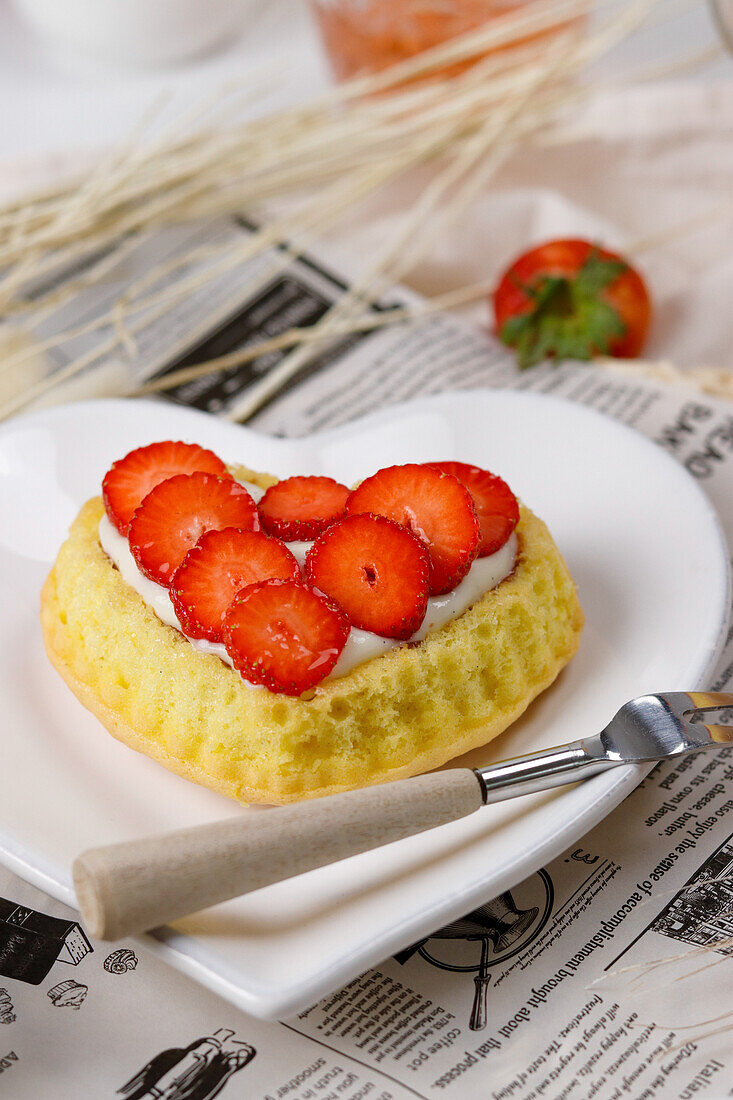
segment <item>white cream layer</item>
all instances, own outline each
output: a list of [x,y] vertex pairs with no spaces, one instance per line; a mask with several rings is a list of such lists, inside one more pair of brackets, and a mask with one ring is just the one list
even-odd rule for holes
[[[420,628],[410,637],[409,642],[421,641],[429,633],[460,615],[486,592],[495,587],[513,571],[517,552],[517,535],[513,533],[506,544],[493,555],[476,559],[464,580],[450,593],[429,598],[425,618]],[[102,548],[118,569],[124,581],[134,589],[162,622],[182,632],[168,589],[144,576],[140,571],[131,553],[127,539],[117,532],[105,513],[99,523],[99,537]],[[344,649],[327,680],[344,675],[360,664],[405,643],[352,627]],[[215,655],[231,667],[233,663],[223,644],[188,638],[189,642],[197,651]],[[294,542],[287,544],[302,565],[311,542]],[[243,483],[257,500],[262,494],[257,486]]]

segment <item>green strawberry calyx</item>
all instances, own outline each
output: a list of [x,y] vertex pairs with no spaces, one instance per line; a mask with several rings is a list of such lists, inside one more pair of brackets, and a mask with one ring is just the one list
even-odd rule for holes
[[519,369],[526,369],[550,357],[557,359],[589,360],[597,355],[607,354],[613,341],[626,333],[626,325],[617,310],[601,296],[601,292],[615,282],[629,267],[623,261],[605,259],[594,250],[574,276],[539,275],[531,284],[518,284],[533,304],[531,309],[508,320],[499,331],[500,338],[506,345],[516,349]]

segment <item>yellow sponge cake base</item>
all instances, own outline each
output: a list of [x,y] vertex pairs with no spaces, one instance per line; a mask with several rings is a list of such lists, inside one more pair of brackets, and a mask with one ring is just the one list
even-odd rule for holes
[[[307,697],[294,698],[251,687],[215,656],[198,653],[178,631],[162,623],[121,576],[99,545],[98,525],[104,509],[100,497],[82,507],[42,592],[42,625],[48,656],[81,702],[96,715],[113,736],[179,774],[242,802],[281,803],[405,777],[431,769],[500,735],[554,679],[576,651],[583,622],[574,583],[544,523],[523,507],[517,532],[520,549],[514,572],[464,613],[417,644],[407,644],[362,664],[341,678],[325,681]],[[246,475],[264,485],[275,479]]]

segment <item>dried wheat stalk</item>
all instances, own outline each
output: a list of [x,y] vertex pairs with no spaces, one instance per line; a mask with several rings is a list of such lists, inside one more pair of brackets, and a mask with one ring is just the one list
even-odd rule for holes
[[[245,417],[301,367],[316,346],[343,333],[375,327],[370,304],[413,267],[519,142],[552,138],[550,125],[560,110],[588,94],[591,86],[577,83],[583,66],[648,20],[670,13],[660,0],[601,0],[602,22],[590,33],[579,22],[588,10],[588,0],[537,0],[480,28],[375,76],[349,82],[304,105],[241,120],[241,106],[260,100],[273,80],[272,71],[258,74],[249,87],[214,100],[163,136],[149,137],[154,111],[127,144],[104,158],[86,179],[0,206],[0,320],[26,319],[31,312],[23,290],[61,265],[75,262],[97,249],[112,248],[89,272],[32,303],[47,315],[85,285],[108,270],[118,256],[153,228],[249,210],[270,212],[273,201],[287,205],[241,246],[201,251],[158,266],[123,295],[106,315],[7,357],[0,370],[15,370],[34,353],[100,330],[99,344],[62,370],[27,385],[0,409],[5,417],[121,348],[134,363],[137,333],[203,283],[288,240],[295,249],[307,246],[362,200],[421,165],[437,163],[436,175],[407,214],[395,241],[373,257],[366,273],[315,327],[285,333],[277,347],[296,347],[237,412]],[[475,65],[448,81],[434,76],[443,65],[474,59]],[[413,311],[390,311],[391,323],[407,323],[436,305]],[[266,275],[289,262],[288,253],[278,253]],[[245,348],[230,367],[264,352]],[[206,269],[186,273],[191,259],[206,260]],[[405,85],[406,79],[433,74],[431,82]],[[200,365],[200,374],[223,367],[218,361]],[[459,294],[469,299],[475,288],[462,288]],[[554,29],[552,38],[530,37]],[[158,285],[181,272],[171,286]],[[245,281],[240,291],[257,289]]]

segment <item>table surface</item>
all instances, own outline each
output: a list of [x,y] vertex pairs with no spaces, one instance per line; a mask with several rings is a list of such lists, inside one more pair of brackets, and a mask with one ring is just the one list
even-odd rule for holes
[[[125,136],[154,101],[164,93],[172,93],[177,105],[194,105],[224,83],[237,80],[265,62],[273,61],[288,76],[280,93],[285,102],[322,89],[329,77],[305,0],[251,0],[243,20],[242,36],[223,51],[173,67],[135,70],[106,65],[102,68],[86,57],[60,53],[30,29],[10,0],[0,0],[0,100],[4,105],[0,144],[2,160],[32,159],[43,154],[103,145]],[[599,75],[612,75],[622,65],[646,64],[706,47],[716,38],[708,7],[701,2],[681,17],[650,30],[623,44],[598,67]],[[694,76],[705,81],[733,73],[733,61],[722,57]]]

